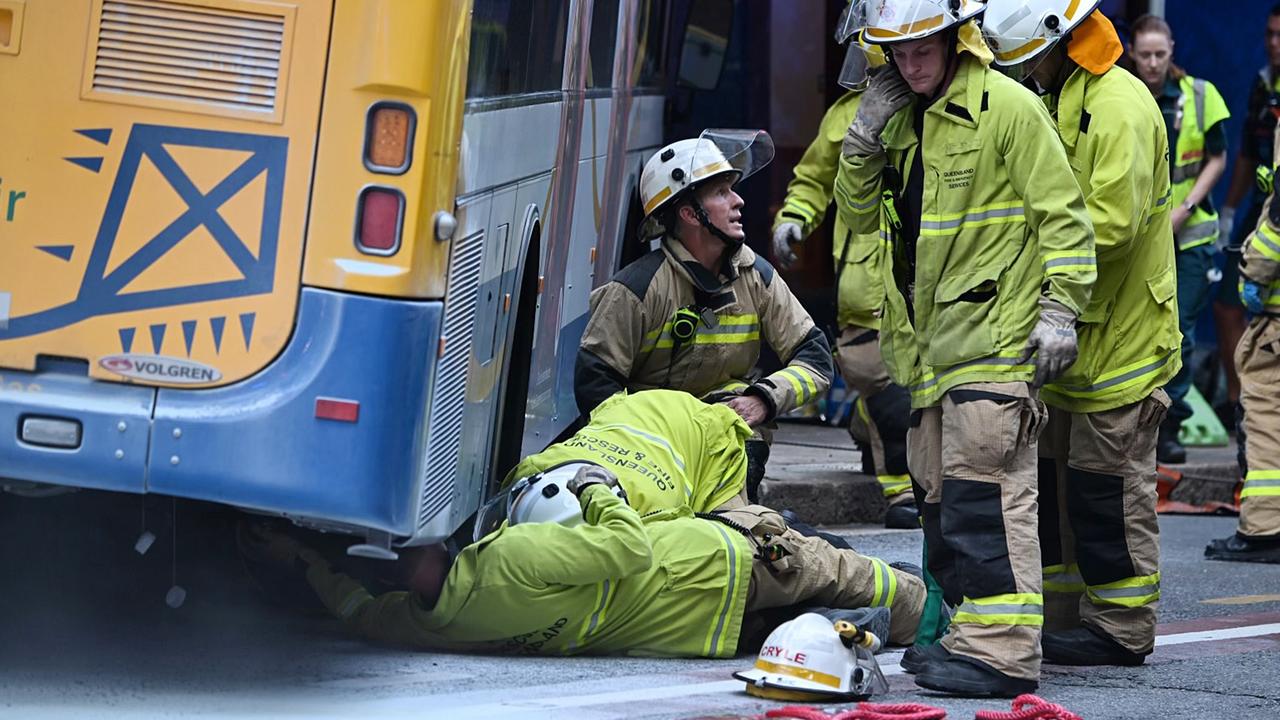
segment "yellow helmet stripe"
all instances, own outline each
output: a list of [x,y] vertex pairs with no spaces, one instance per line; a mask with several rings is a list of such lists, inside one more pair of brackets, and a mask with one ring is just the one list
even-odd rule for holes
[[835,688],[839,688],[842,682],[837,676],[815,670],[795,667],[788,665],[783,665],[758,659],[755,664],[756,668],[765,672],[793,677],[813,682]]
[[712,174],[735,170],[735,168],[727,162],[722,160],[717,160],[693,171],[693,178],[697,180]]
[[645,204],[645,215],[651,214],[657,206],[671,196],[672,192],[669,187],[664,187]]
[[996,52],[996,57],[1003,61],[1013,61],[1039,48],[1047,42],[1044,38],[1034,38],[1023,45],[1005,52]]
[[881,40],[889,40],[937,28],[943,25],[945,18],[940,14],[932,17],[899,26],[895,29],[891,28],[871,27],[865,30],[868,37]]

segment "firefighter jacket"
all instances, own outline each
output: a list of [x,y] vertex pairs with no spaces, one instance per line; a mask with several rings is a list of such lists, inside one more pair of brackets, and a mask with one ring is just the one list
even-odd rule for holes
[[[950,86],[923,113],[923,150],[913,126],[916,101],[892,117],[882,136],[886,151],[866,156],[842,156],[836,183],[837,208],[855,234],[881,230],[886,302],[880,336],[882,354],[893,380],[911,391],[913,407],[935,406],[948,389],[963,383],[1030,381],[1035,370],[1024,349],[1039,315],[1038,302],[1042,294],[1080,314],[1085,309],[1096,274],[1092,232],[1081,194],[1046,109],[1036,96],[965,51]],[[900,194],[917,152],[922,152],[923,184],[913,282],[909,280],[910,260],[906,248],[897,243],[885,192]]]
[[[1206,152],[1206,132],[1231,116],[1226,104],[1214,85],[1202,79],[1184,76],[1178,83],[1181,94],[1176,148],[1172,148],[1172,197],[1169,204],[1170,209],[1181,206],[1186,200],[1209,158]],[[1210,201],[1206,199],[1196,206],[1176,237],[1177,249],[1181,251],[1216,242],[1218,238],[1218,214]]]
[[429,608],[415,592],[393,592],[374,597],[350,577],[332,572],[322,561],[309,565],[307,578],[329,610],[368,639],[437,650],[449,649],[514,655],[606,653],[658,656],[732,657],[736,651],[750,580],[754,546],[745,536],[719,522],[692,517],[689,509],[659,512],[645,519],[604,486],[591,486],[581,492],[586,523],[572,529],[552,522],[505,526],[462,550],[449,572],[437,603]]
[[509,473],[503,485],[571,462],[597,463],[613,472],[626,492],[629,504],[642,514],[657,510],[687,506],[696,512],[711,512],[744,491],[747,463],[744,442],[753,432],[731,408],[722,404],[708,404],[682,391],[654,390],[632,394],[618,393],[593,409],[588,424],[570,438],[522,461]]
[[1079,358],[1063,375],[1041,390],[1042,401],[1073,413],[1090,413],[1113,409],[1139,401],[1169,381],[1181,367],[1176,290],[1175,250],[1172,241],[1168,137],[1160,110],[1145,85],[1124,69],[1113,65],[1098,74],[1077,66],[1056,98],[1057,129],[1082,192],[1094,230],[1097,276],[1089,303],[1077,321]]
[[[786,222],[799,224],[803,237],[809,237],[822,223],[833,197],[834,185],[843,138],[857,111],[860,93],[848,92],[827,110],[818,133],[794,169],[783,206],[775,218],[773,229]],[[853,235],[837,212],[834,223],[833,256],[838,277],[837,300],[837,321],[840,327],[855,326],[878,329],[884,294],[879,265],[879,242],[877,233]]]
[[[719,273],[708,272],[678,241],[664,237],[661,248],[633,262],[590,295],[590,314],[575,367],[575,396],[584,417],[601,402],[621,390],[680,389],[699,397],[722,393],[751,394],[761,398],[768,408],[768,421],[825,394],[833,372],[831,347],[774,268],[745,245],[727,260]],[[785,364],[784,368],[754,382],[750,379],[764,340]],[[692,337],[679,338],[680,324],[693,325]]]
[[[1280,314],[1280,214],[1275,207],[1274,192],[1265,202],[1257,228],[1246,240],[1240,265],[1241,283],[1247,280],[1263,285],[1264,312],[1268,314]],[[1276,151],[1280,154],[1280,127],[1275,131]]]

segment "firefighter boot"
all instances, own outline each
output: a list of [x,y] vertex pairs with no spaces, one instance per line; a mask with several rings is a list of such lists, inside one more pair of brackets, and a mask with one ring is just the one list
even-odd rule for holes
[[914,675],[919,673],[932,663],[944,661],[952,655],[939,643],[927,645],[913,645],[906,650],[899,664],[906,673]]
[[1204,551],[1205,558],[1213,560],[1266,563],[1280,563],[1280,535],[1264,536],[1247,536],[1236,533],[1231,536],[1211,541]]
[[1068,630],[1045,632],[1042,638],[1042,647],[1045,661],[1053,664],[1084,666],[1114,665],[1119,666],[1137,666],[1143,664],[1148,653],[1136,653],[1124,647],[1110,637],[1088,625]]
[[999,671],[982,661],[953,653],[944,660],[928,664],[915,678],[916,684],[924,688],[952,695],[967,697],[1011,697],[1034,692],[1038,689],[1038,681],[1011,677]]

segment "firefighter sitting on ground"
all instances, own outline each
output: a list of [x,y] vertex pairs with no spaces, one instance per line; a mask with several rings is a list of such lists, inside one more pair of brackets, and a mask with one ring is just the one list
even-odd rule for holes
[[[742,201],[733,186],[767,164],[773,156],[772,140],[763,131],[707,130],[698,138],[679,141],[660,150],[646,164],[640,180],[640,193],[646,216],[640,231],[644,239],[661,238],[661,247],[628,265],[590,296],[591,313],[575,365],[575,395],[582,417],[619,390],[676,389],[732,407],[761,437],[748,443],[748,494],[754,501],[768,455],[768,427],[776,417],[825,394],[833,371],[830,348],[824,336],[770,264],[743,244]],[[762,341],[773,349],[786,366],[763,378],[752,380]]]
[[[333,570],[326,558],[289,535],[261,524],[250,526],[247,550],[278,565],[304,569],[309,583],[332,613],[370,639],[419,647],[524,654],[624,653],[641,655],[727,657],[735,655],[757,612],[812,603],[835,608],[890,607],[890,643],[912,643],[925,595],[923,583],[911,573],[791,529],[779,514],[762,506],[729,503],[734,508],[697,517],[682,497],[699,497],[711,503],[721,494],[699,492],[699,480],[734,496],[742,494],[746,464],[742,442],[750,429],[724,406],[706,405],[682,393],[654,392],[619,397],[601,406],[578,437],[630,437],[609,454],[647,455],[634,466],[603,459],[594,444],[563,443],[538,457],[559,449],[566,453],[556,466],[519,480],[478,514],[475,541],[454,555],[443,544],[402,551],[403,580],[410,589],[373,596],[355,580]],[[691,489],[670,467],[727,474],[695,478]],[[653,476],[672,475],[680,492],[653,491]],[[653,432],[677,425],[681,418],[694,428],[670,439]],[[619,418],[630,418],[623,436],[610,433]],[[607,461],[616,474],[594,463]]]
[[[911,400],[907,390],[890,379],[879,350],[880,314],[884,301],[877,233],[854,235],[837,213],[834,223],[833,255],[836,263],[837,317],[840,334],[836,340],[835,357],[845,384],[858,393],[848,431],[864,450],[864,467],[872,468],[887,504],[885,527],[900,529],[920,528],[907,462],[906,441]],[[773,251],[776,263],[785,270],[797,259],[791,246],[800,243],[821,226],[833,196],[843,135],[857,112],[860,95],[867,82],[867,57],[876,65],[884,65],[883,55],[876,49],[849,45],[839,84],[851,89],[827,110],[816,136],[795,168],[783,205],[774,221]]]

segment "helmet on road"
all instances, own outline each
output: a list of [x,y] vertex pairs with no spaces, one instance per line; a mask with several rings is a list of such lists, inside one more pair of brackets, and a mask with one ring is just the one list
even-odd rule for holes
[[878,639],[846,622],[834,623],[817,613],[805,613],[779,626],[767,638],[752,669],[734,673],[734,677],[747,683],[746,690],[749,694],[768,698],[809,702],[863,698],[888,691],[888,685],[874,657],[874,650],[879,647]]
[[1023,64],[1044,54],[1090,15],[1099,6],[1099,0],[989,0],[984,18],[983,35],[995,54],[995,64],[1006,67]]
[[[594,464],[581,462],[570,462],[517,480],[505,491],[495,496],[482,506],[478,512],[473,530],[473,540],[478,540],[502,526],[504,522],[510,525],[548,522],[573,527],[584,523],[579,499],[567,487],[568,483],[580,469]],[[621,488],[615,488],[614,493],[622,497]]]
[[659,236],[668,230],[658,218],[659,210],[673,205],[676,200],[702,183],[725,174],[735,174],[735,185],[756,172],[773,160],[774,146],[771,138],[765,130],[707,129],[697,138],[677,141],[661,149],[646,162],[640,180],[640,194],[645,217],[641,227],[641,237],[647,239]]

